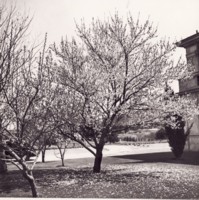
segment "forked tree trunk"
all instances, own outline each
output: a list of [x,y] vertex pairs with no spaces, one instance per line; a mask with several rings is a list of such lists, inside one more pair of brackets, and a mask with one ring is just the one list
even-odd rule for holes
[[64,161],[66,148],[65,146],[62,152],[62,148],[58,146],[59,151],[61,159],[62,165],[62,166],[66,166],[65,165]]
[[65,166],[65,161],[64,163],[65,157],[65,155],[67,147],[69,143],[68,143],[65,141],[58,141],[57,143],[57,147],[59,151],[60,157],[62,164],[62,166]]
[[94,163],[93,172],[96,173],[100,173],[101,169],[101,164],[103,156],[102,152],[103,148],[99,148],[101,149],[97,149]]
[[35,180],[33,176],[32,171],[25,171],[27,170],[23,171],[23,175],[25,179],[27,179],[31,188],[32,193],[32,197],[39,197],[36,186]]

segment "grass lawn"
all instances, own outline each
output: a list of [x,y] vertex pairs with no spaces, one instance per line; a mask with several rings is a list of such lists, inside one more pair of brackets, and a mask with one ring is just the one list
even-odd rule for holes
[[[174,161],[172,153],[159,153],[143,154],[108,157],[104,157],[102,165],[102,172],[99,174],[93,174],[92,172],[93,158],[76,159],[66,160],[66,167],[60,167],[61,162],[57,161],[56,162],[38,163],[35,169],[34,174],[38,188],[41,197],[87,198],[163,198],[172,199],[170,198],[182,199],[199,198],[199,153],[195,153],[185,152],[182,159]],[[5,176],[0,175],[0,197],[31,197],[31,192],[27,183],[22,177],[18,170],[16,170],[13,166],[9,166],[9,172]]]

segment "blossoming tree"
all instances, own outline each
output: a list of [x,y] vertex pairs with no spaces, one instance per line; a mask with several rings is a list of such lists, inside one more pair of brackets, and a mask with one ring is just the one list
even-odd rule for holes
[[[157,31],[148,20],[141,25],[139,19],[135,21],[130,14],[125,22],[117,13],[106,21],[96,20],[92,21],[91,26],[87,27],[83,21],[81,25],[77,25],[78,40],[72,39],[72,41],[62,40],[60,46],[54,44],[52,48],[57,57],[56,71],[57,81],[61,89],[61,98],[59,102],[57,116],[60,121],[59,132],[80,143],[95,156],[93,171],[100,172],[104,146],[108,139],[115,129],[118,123],[122,121],[133,126],[142,127],[165,123],[166,116],[170,113],[180,113],[184,119],[191,118],[197,110],[193,100],[188,97],[177,97],[175,102],[168,98],[166,102],[163,97],[163,90],[167,81],[171,79],[184,78],[187,70],[187,66],[179,62],[175,66],[172,57],[176,46],[165,39],[158,39],[157,35]],[[175,125],[171,119],[168,123]],[[188,102],[192,102],[188,107]]]

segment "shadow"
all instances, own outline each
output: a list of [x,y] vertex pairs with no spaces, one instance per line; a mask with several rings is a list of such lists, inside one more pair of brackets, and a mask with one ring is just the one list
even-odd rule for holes
[[164,152],[160,153],[152,153],[138,154],[126,155],[112,156],[113,158],[117,158],[119,162],[119,163],[123,164],[138,163],[154,163],[158,162],[180,164],[199,165],[199,152],[184,152],[181,158],[177,159],[176,159],[172,153],[173,152]]
[[[14,170],[14,171],[7,172],[6,174],[0,174],[0,197],[2,193],[6,193],[8,194],[13,192],[13,190],[18,190],[19,194],[20,192],[21,191],[26,192],[30,192],[30,188],[28,182],[26,181],[18,170]],[[20,194],[19,195],[20,197]]]
[[[171,163],[199,165],[199,160],[198,158],[199,152],[184,152],[182,159],[177,160],[173,158],[173,154],[169,151],[164,153],[152,153],[146,154],[126,155],[107,157],[103,159],[103,164],[130,164],[130,167],[125,169],[119,168],[101,171],[101,173],[92,173],[92,167],[83,167],[81,164],[86,161],[93,161],[93,159],[78,159],[67,161],[71,164],[64,168],[58,167],[58,162],[39,163],[43,166],[37,166],[33,172],[38,188],[38,192],[44,197],[77,198],[85,194],[89,191],[99,190],[99,185],[104,186],[105,191],[104,194],[112,188],[115,193],[115,184],[122,188],[122,192],[120,189],[120,195],[124,198],[123,194],[128,194],[125,197],[143,198],[139,188],[144,191],[148,198],[158,198],[161,192],[162,198],[175,197],[182,194],[182,190],[180,189],[177,192],[172,190],[173,184],[172,180],[174,180],[176,176],[175,172],[163,168],[160,170],[147,170],[152,166],[149,164],[148,168],[140,170],[140,166],[138,164],[136,170],[131,170],[131,163],[133,165],[137,163],[162,163]],[[0,196],[10,196],[15,197],[31,195],[31,192],[29,186],[18,170],[13,170],[4,175],[0,175]],[[167,189],[162,195],[163,190],[159,187],[154,191],[158,191],[157,193],[152,191],[151,188],[156,186],[161,185],[165,186],[173,191],[173,193],[167,193]],[[129,192],[133,188],[136,196],[132,196]],[[192,186],[191,184],[186,186],[186,190],[189,191]],[[178,182],[177,188],[181,188],[182,182]],[[191,168],[195,168],[194,173],[197,173],[198,167],[194,167],[190,166]],[[198,195],[197,189],[194,195]],[[187,176],[189,176],[189,169],[187,172]],[[3,195],[7,193],[11,193],[8,195]],[[186,181],[186,177],[183,182],[187,182]],[[91,194],[95,196],[95,192]],[[89,194],[86,198],[90,198]],[[189,193],[184,194],[189,196]],[[106,195],[100,197],[107,197]],[[76,167],[80,166],[80,168]]]

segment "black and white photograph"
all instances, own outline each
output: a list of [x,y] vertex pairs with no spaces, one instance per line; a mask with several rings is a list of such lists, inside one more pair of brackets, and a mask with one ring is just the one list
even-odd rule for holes
[[8,0],[0,0],[0,199],[26,198],[73,199],[199,199],[199,0],[193,0]]

